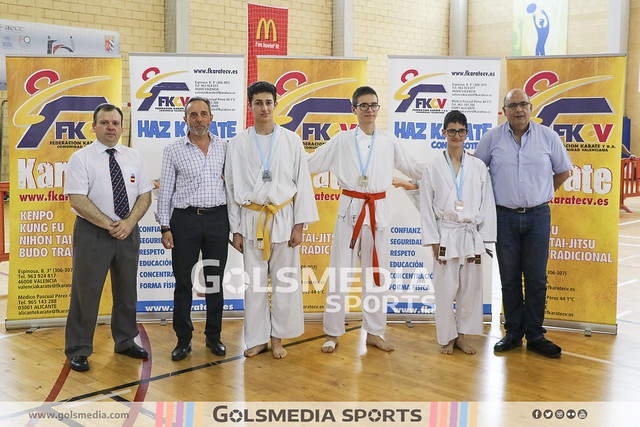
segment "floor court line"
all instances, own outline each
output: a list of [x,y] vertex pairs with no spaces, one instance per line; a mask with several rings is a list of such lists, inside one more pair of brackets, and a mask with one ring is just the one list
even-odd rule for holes
[[113,392],[109,393],[105,393],[99,396],[97,396],[91,399],[72,401],[75,402],[67,407],[78,407],[83,405],[87,403],[91,403],[96,402],[107,399],[112,399],[117,396],[131,392],[131,388],[120,390]]
[[[142,345],[148,353],[148,357],[143,360],[140,376],[140,380],[148,379],[151,373],[153,356],[152,353],[150,340],[146,331],[142,323],[138,323],[139,337]],[[129,409],[128,417],[122,426],[132,426],[140,413],[141,404],[133,404]],[[145,400],[149,385],[149,382],[141,381],[137,388],[134,398],[134,402],[144,402]]]
[[65,360],[63,367],[50,392],[48,396],[46,397],[44,402],[51,402],[55,401],[67,378],[70,372],[70,365],[68,361],[69,360]]
[[[81,395],[75,396],[61,401],[63,402],[84,401],[89,398],[102,395],[108,394],[123,388],[128,388],[145,383],[149,383],[170,377],[187,373],[231,362],[245,358],[244,354],[227,358],[222,360],[210,362],[172,372],[170,372],[152,377],[115,386],[105,389],[99,390]],[[321,335],[316,336],[285,344],[285,347],[302,344],[326,337],[326,333]],[[345,333],[360,329],[362,325],[360,325],[345,329]]]
[[145,402],[137,401],[132,402],[118,395],[119,396],[111,396],[111,399],[115,402],[121,404],[129,410],[129,414],[135,411],[135,418],[130,415],[128,416],[122,426],[125,427],[133,426],[136,420],[140,414],[147,417],[152,420],[156,420],[156,413],[149,410],[141,406]]

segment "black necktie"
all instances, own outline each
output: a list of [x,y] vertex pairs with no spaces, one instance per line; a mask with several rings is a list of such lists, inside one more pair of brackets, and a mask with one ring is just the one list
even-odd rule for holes
[[109,166],[113,193],[114,207],[116,215],[123,219],[127,217],[130,211],[127,193],[121,169],[115,158],[115,149],[111,148],[106,150],[109,155]]

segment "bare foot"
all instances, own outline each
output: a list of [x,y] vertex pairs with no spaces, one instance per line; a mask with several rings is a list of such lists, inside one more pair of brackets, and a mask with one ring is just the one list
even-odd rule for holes
[[453,352],[454,346],[456,339],[452,340],[447,344],[441,346],[440,351],[443,354],[451,355]]
[[367,333],[367,335],[366,344],[369,345],[374,346],[384,351],[389,352],[394,351],[394,347],[390,344],[385,341],[382,337],[374,335]]
[[333,353],[335,350],[338,344],[338,337],[333,336],[329,336],[327,335],[325,343],[321,346],[321,351],[325,353]]
[[244,356],[247,357],[252,357],[261,353],[267,350],[268,346],[268,344],[266,343],[264,344],[257,345],[251,348],[244,351]]
[[459,336],[454,340],[455,342],[455,347],[461,349],[464,353],[469,354],[475,354],[476,350],[470,345],[465,341],[465,338],[463,334],[459,334]]
[[271,338],[272,354],[275,359],[282,359],[286,357],[287,355],[287,351],[283,348],[282,344],[282,340],[280,338],[272,337]]

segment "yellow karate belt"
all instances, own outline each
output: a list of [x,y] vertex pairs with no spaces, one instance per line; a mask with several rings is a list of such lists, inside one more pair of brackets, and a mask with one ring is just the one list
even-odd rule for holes
[[[254,203],[247,205],[242,205],[242,207],[260,212],[259,215],[259,221],[256,234],[257,244],[258,242],[258,248],[262,247],[263,253],[263,260],[269,260],[270,256],[270,234],[268,225],[269,221],[275,213],[292,202],[293,201],[293,197],[281,205],[261,205]],[[265,219],[263,223],[263,213],[265,215]]]

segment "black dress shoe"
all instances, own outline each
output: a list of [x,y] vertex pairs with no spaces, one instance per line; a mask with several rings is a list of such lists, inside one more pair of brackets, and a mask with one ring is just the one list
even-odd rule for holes
[[226,354],[226,347],[219,339],[213,340],[206,339],[206,347],[210,349],[212,353],[218,356],[225,356]]
[[84,356],[74,356],[70,361],[70,366],[72,370],[81,372],[86,371],[88,371],[90,367],[89,365],[88,358]]
[[177,346],[174,349],[171,354],[171,359],[174,361],[178,361],[184,359],[191,350],[191,343],[189,340],[188,342],[182,343],[178,342]]
[[148,358],[148,354],[146,350],[142,347],[134,343],[129,347],[124,350],[120,351],[117,351],[118,354],[122,354],[133,358],[140,359],[144,359]]
[[527,341],[527,350],[535,352],[546,357],[553,358],[561,358],[561,348],[549,340],[544,337],[540,339],[532,342]]
[[499,342],[494,345],[494,352],[505,352],[513,349],[522,346],[522,339],[517,339],[509,335],[505,335]]

